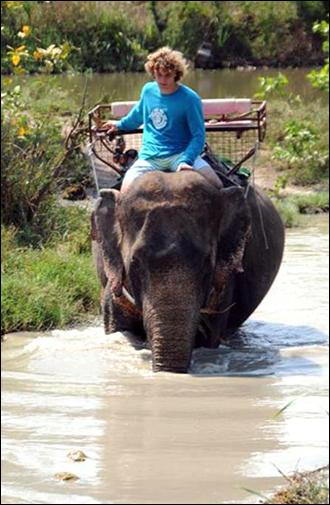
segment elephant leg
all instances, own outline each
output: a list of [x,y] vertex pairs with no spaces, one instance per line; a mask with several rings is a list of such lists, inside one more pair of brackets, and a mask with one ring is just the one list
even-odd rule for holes
[[108,334],[116,330],[113,329],[114,327],[111,320],[111,309],[112,303],[110,287],[109,282],[104,290],[102,304],[103,319],[104,325],[104,330],[106,334]]
[[117,297],[112,293],[110,283],[108,283],[105,289],[103,299],[103,317],[105,334],[107,334],[119,331],[130,331],[138,335],[143,335],[143,328],[142,319],[138,311],[128,302],[124,296]]
[[220,344],[226,342],[231,332],[229,331],[228,324],[231,311],[236,305],[234,293],[235,293],[234,283],[228,283],[226,291],[222,296],[220,305],[217,308],[218,313],[207,313],[201,314],[199,329],[197,336],[197,346],[203,346],[212,348],[216,348]]

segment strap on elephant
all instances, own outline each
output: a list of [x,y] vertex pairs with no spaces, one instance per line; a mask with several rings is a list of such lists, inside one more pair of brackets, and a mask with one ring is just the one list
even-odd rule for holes
[[206,143],[201,156],[212,168],[220,179],[225,187],[240,186],[245,188],[249,183],[249,179],[251,175],[251,170],[241,165],[246,161],[257,154],[257,145],[253,146],[245,156],[237,163],[233,163],[230,159],[218,156],[214,154],[210,146]]

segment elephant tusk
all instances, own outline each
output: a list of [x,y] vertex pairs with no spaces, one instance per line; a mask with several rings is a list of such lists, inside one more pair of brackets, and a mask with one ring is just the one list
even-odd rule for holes
[[[222,314],[226,312],[232,308],[236,303],[236,302],[231,303],[226,309],[222,310],[222,311],[209,308],[204,308],[200,309],[200,313],[205,314],[215,315],[218,314]],[[122,292],[123,294],[126,298],[132,305],[136,306],[136,304],[135,300],[132,296],[123,285],[122,288]]]
[[213,309],[207,308],[202,308],[200,311],[200,313],[205,314],[219,314],[220,312],[221,311],[217,311]]
[[122,292],[129,302],[135,306],[136,306],[136,303],[134,299],[123,285],[122,288]]

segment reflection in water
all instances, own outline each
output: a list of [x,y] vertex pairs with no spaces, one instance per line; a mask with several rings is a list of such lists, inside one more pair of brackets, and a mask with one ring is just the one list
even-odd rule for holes
[[[288,93],[299,94],[303,100],[312,101],[316,99],[320,99],[327,103],[326,95],[312,87],[305,75],[311,70],[302,68],[292,69],[267,69],[259,68],[252,71],[239,71],[231,69],[211,70],[191,69],[183,83],[193,88],[203,98],[224,98],[233,97],[238,98],[253,97],[259,86],[259,77],[276,77],[280,70],[289,78]],[[87,102],[91,108],[97,103],[107,103],[117,100],[138,100],[143,85],[150,79],[146,73],[127,73],[120,73],[83,75],[77,74],[72,75],[36,76],[28,76],[29,81],[36,82],[39,89],[41,81],[45,80],[60,84],[64,90],[68,91],[73,102],[80,106],[87,78]]]
[[[328,295],[324,280],[328,275],[327,218],[308,219],[309,228],[288,232],[285,258],[279,275],[271,291],[251,319],[244,325],[231,342],[215,350],[195,349],[190,375],[152,374],[150,350],[146,347],[133,346],[122,333],[105,336],[100,322],[92,327],[39,334],[30,333],[11,335],[3,345],[2,368],[2,503],[218,503],[255,501],[243,488],[266,492],[283,482],[275,466],[288,473],[295,469],[315,468],[327,462],[328,419],[327,408],[327,369]],[[66,456],[71,449],[83,450],[88,457],[84,462],[74,463]],[[77,482],[60,482],[53,477],[64,470],[79,476]],[[278,416],[274,415],[288,403],[289,407]]]

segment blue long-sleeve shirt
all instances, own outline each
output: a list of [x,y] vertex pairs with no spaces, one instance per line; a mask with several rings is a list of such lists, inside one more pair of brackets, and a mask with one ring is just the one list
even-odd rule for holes
[[183,162],[193,165],[194,160],[201,154],[205,141],[205,130],[201,99],[193,90],[186,86],[181,84],[176,91],[170,94],[162,94],[157,82],[149,82],[143,87],[139,101],[128,114],[117,123],[118,128],[125,131],[133,130],[144,124],[142,147],[139,154],[139,159],[163,158],[182,153],[176,164]]

